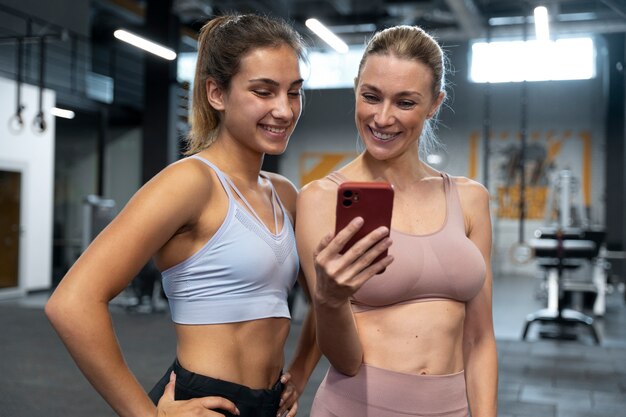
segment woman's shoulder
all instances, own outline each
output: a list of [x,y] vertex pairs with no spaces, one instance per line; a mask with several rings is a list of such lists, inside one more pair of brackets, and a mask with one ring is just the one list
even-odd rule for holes
[[197,166],[193,161],[185,160],[180,160],[169,165],[160,171],[137,191],[124,208],[122,218],[134,225],[142,224],[146,227],[177,230],[186,225],[193,224],[205,208],[210,196],[211,184],[210,174],[203,171],[201,166]]
[[167,166],[157,174],[140,189],[139,195],[152,201],[159,201],[159,207],[172,206],[191,215],[204,209],[213,192],[219,185],[219,181],[211,169],[195,158],[183,158]]
[[449,175],[450,179],[456,186],[462,206],[471,209],[476,208],[481,209],[489,205],[490,196],[486,187],[481,183],[475,180],[462,176],[453,176]]
[[298,215],[301,220],[299,224],[305,224],[304,230],[308,230],[307,234],[310,236],[315,236],[322,231],[330,231],[334,222],[336,199],[338,184],[325,177],[310,182],[305,185],[300,192],[298,197],[297,204]]
[[217,179],[216,175],[212,169],[200,160],[187,157],[172,163],[166,167],[153,178],[155,180],[164,185],[176,188],[185,193],[208,193],[212,188],[214,183]]
[[486,187],[481,183],[475,180],[468,178],[464,176],[454,176],[447,174],[452,182],[454,183],[459,191],[465,194],[469,194],[474,196],[478,198],[483,197],[488,197],[489,193]]
[[301,197],[312,198],[322,198],[328,196],[334,196],[339,185],[334,181],[333,181],[326,176],[326,177],[321,178],[310,182],[303,187],[300,193]]

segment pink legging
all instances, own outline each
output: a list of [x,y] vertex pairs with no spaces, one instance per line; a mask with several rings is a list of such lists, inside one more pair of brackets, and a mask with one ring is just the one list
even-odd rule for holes
[[468,406],[465,385],[464,372],[447,375],[412,375],[382,369],[363,364],[354,378],[341,374],[331,366],[325,378],[318,389],[311,410],[310,417],[394,417],[411,416],[468,417]]

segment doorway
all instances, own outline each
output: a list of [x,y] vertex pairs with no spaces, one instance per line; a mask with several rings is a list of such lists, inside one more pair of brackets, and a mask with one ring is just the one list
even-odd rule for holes
[[17,288],[19,285],[19,260],[20,230],[21,191],[22,173],[13,171],[0,170],[0,278],[0,290],[4,289]]

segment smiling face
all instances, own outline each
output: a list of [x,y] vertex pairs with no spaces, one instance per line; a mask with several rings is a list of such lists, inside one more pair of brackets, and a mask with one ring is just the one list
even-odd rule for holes
[[207,95],[212,106],[219,111],[221,116],[220,127],[217,140],[227,140],[234,141],[258,153],[279,154],[283,152],[301,114],[302,102],[301,90],[303,81],[301,76],[298,57],[292,48],[286,45],[278,47],[253,49],[241,59],[239,72],[233,76],[227,91],[223,91],[211,80],[207,80]]
[[429,67],[416,60],[399,58],[394,55],[371,54],[366,60],[361,70],[356,87],[356,104],[355,119],[357,128],[367,150],[375,159],[385,160],[397,157],[408,152],[418,155],[419,138],[426,120],[435,114],[444,97],[444,92],[440,93],[437,97],[433,97],[433,75]]

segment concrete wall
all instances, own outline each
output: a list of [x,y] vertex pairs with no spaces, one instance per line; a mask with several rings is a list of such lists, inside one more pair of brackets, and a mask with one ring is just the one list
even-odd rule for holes
[[[83,206],[86,196],[97,193],[97,148],[98,123],[90,119],[84,120],[79,114],[76,119],[59,121],[57,131],[58,157],[63,163],[56,168],[56,176],[55,221],[64,227],[62,233],[65,248],[61,252],[63,266],[68,267],[78,258],[82,251],[83,221]],[[141,150],[141,129],[137,127],[111,127],[109,133],[110,138],[105,147],[103,174],[103,198],[115,200],[117,213],[141,186],[140,160]]]
[[32,128],[32,122],[38,111],[38,88],[30,85],[22,85],[21,101],[26,106],[23,112],[24,126],[21,131],[16,132],[9,130],[9,120],[15,113],[16,87],[13,81],[0,78],[0,151],[0,169],[22,172],[21,210],[20,215],[21,228],[18,281],[20,290],[24,291],[48,288],[50,284],[52,243],[53,187],[54,172],[55,120],[49,113],[55,102],[54,92],[45,89],[43,97],[43,110],[47,124],[47,130],[41,134],[35,132]]
[[126,204],[142,184],[141,173],[141,162],[140,158],[142,146],[142,132],[140,127],[126,129],[120,128],[113,132],[113,137],[106,147],[105,158],[104,181],[104,193],[106,197],[115,200],[118,210],[124,207]]

